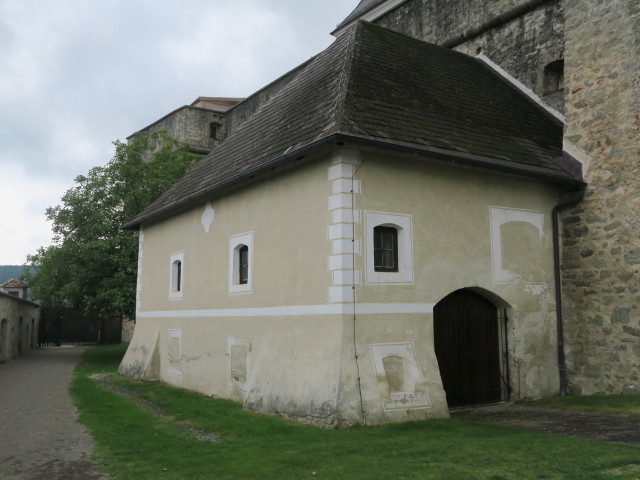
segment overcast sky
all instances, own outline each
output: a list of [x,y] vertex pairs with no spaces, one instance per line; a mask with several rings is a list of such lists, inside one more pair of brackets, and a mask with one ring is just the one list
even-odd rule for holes
[[112,141],[120,140],[200,96],[245,97],[327,47],[335,39],[329,34],[359,3],[355,0],[0,0],[0,192],[2,203],[0,214],[0,265],[25,263],[27,255],[51,243],[50,225],[45,218],[45,207],[57,205],[65,191],[73,186],[75,177],[109,161],[113,153]]

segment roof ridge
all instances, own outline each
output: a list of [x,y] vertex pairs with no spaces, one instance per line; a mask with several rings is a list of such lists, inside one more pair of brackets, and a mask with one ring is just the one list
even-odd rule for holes
[[349,124],[353,123],[344,116],[345,108],[346,98],[350,88],[351,84],[353,65],[355,58],[355,53],[358,43],[362,36],[363,26],[363,22],[359,22],[352,27],[353,33],[347,36],[348,42],[343,60],[343,64],[341,69],[340,84],[338,87],[338,93],[335,100],[332,117],[333,117],[333,128],[338,128],[339,125],[345,123],[344,120],[347,120]]

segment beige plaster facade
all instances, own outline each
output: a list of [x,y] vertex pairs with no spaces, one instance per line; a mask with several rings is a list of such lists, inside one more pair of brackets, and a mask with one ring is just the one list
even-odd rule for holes
[[[119,372],[138,378],[156,380],[243,403],[247,408],[325,426],[338,426],[449,416],[434,344],[434,306],[451,293],[464,288],[479,293],[498,309],[502,385],[501,400],[540,397],[558,392],[556,343],[551,214],[561,192],[536,180],[437,163],[429,159],[389,152],[346,147],[307,160],[305,164],[157,223],[141,226],[137,328]],[[398,227],[399,272],[376,272],[372,266],[371,238],[374,226],[384,224]],[[238,245],[249,246],[248,282],[237,286],[234,276]]]
[[8,361],[22,353],[38,347],[38,333],[40,312],[38,305],[11,295],[0,292],[0,364]]

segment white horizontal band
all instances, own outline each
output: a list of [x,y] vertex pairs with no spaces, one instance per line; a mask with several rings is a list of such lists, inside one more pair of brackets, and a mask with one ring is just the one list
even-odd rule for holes
[[[354,310],[354,305],[349,303],[339,304],[267,307],[255,308],[196,310],[142,311],[137,312],[137,318],[185,318],[208,317],[253,317],[286,316],[332,315],[351,314]],[[428,303],[401,303],[397,304],[355,304],[355,314],[429,314],[433,313],[434,304]]]

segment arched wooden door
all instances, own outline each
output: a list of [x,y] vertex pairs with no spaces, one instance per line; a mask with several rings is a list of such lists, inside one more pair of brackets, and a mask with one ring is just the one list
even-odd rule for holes
[[498,310],[496,306],[480,295],[470,290],[463,289],[451,293],[434,306],[434,346],[449,407],[465,406],[492,403],[502,400],[500,368],[500,348]]

